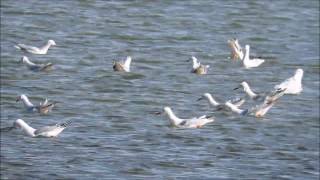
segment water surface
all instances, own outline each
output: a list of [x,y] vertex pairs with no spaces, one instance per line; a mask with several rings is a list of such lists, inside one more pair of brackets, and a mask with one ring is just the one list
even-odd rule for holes
[[[25,137],[21,131],[1,132],[1,179],[53,179],[62,178],[85,179],[126,179],[130,178],[207,179],[217,178],[224,179],[319,179],[319,1],[314,0],[306,1],[208,1],[98,1],[85,0],[71,1],[42,1],[38,0],[22,1],[1,0],[1,127],[11,126],[14,120],[21,118],[36,128],[68,120],[74,122],[59,137],[50,139]],[[165,106],[171,106],[178,116],[189,117],[213,113],[207,103],[195,101],[205,92],[213,93],[217,99],[225,100],[242,93],[231,90],[244,80],[248,81],[256,91],[269,91],[276,84],[291,76],[297,68],[303,68],[305,72],[303,80],[304,90],[300,96],[284,96],[274,108],[262,119],[215,113],[215,121],[201,129],[176,129],[169,126],[167,117],[149,114],[160,110]],[[54,39],[57,45],[49,50],[47,55],[28,55],[31,61],[55,63],[55,69],[49,73],[36,73],[28,71],[23,65],[17,63],[24,54],[12,47],[16,42],[40,46],[50,39]],[[242,45],[250,44],[252,54],[267,57],[262,67],[248,70],[227,58],[231,54],[226,42],[236,36]],[[60,102],[51,114],[44,116],[25,112],[21,103],[15,103],[16,96],[23,93],[30,96],[33,101],[38,102],[44,97]],[[202,63],[211,65],[210,73],[205,76],[197,76],[190,73],[191,64],[185,61],[194,54]],[[112,72],[112,60],[124,58],[128,55],[132,56],[132,73],[125,74]]]

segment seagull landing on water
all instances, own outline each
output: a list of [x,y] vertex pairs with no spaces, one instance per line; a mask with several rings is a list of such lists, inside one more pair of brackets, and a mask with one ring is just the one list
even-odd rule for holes
[[49,71],[51,70],[53,65],[52,63],[42,64],[36,64],[30,61],[28,57],[24,56],[22,57],[20,62],[27,65],[28,68],[33,71]]
[[251,60],[249,56],[250,54],[250,47],[251,46],[247,45],[245,47],[245,54],[243,60],[243,64],[246,69],[247,69],[260,66],[263,62],[264,63],[265,60],[263,59],[256,58],[252,59]]
[[[169,120],[172,126],[179,128],[200,128],[206,124],[214,121],[214,119],[205,115],[200,117],[196,117],[188,119],[183,119],[179,118],[175,115],[170,107],[164,107],[163,111],[167,116],[168,114]],[[161,114],[161,112],[160,112],[156,114]]]
[[[220,103],[215,100],[210,93],[205,93],[197,100],[199,101],[203,99],[207,99],[209,103],[212,107],[216,108],[217,111],[222,110],[226,111],[230,111],[230,108],[227,107],[225,103],[223,104]],[[236,98],[238,99],[231,100],[230,103],[231,103],[237,107],[239,108],[245,101],[245,100],[241,98]]]
[[126,72],[130,72],[130,68],[131,62],[132,60],[130,56],[127,56],[125,61],[123,61],[113,62],[113,70],[115,71]]
[[48,49],[52,46],[56,45],[55,41],[53,40],[48,40],[47,44],[40,48],[36,47],[23,44],[18,44],[14,46],[16,48],[29,53],[36,54],[47,54]]
[[238,39],[234,38],[235,39],[228,40],[228,44],[231,49],[231,58],[234,60],[242,60],[244,56],[243,50],[238,41]]
[[250,111],[247,109],[244,110],[239,108],[232,104],[233,103],[227,102],[226,104],[233,112],[241,115],[245,115],[249,114],[254,116],[257,117],[263,117],[273,106],[280,97],[284,95],[284,91],[286,90],[279,90],[265,97],[265,99],[263,103],[251,109]]
[[261,93],[257,93],[253,91],[252,90],[247,82],[243,81],[243,83],[242,81],[238,87],[234,88],[234,90],[238,89],[242,87],[247,96],[251,97],[249,98],[257,101],[263,101],[265,99],[266,95],[266,94]]
[[261,105],[259,105],[251,110],[251,114],[252,114],[256,117],[263,117],[270,109],[276,102],[279,98],[285,94],[285,89],[283,90],[278,90],[266,96],[265,100],[264,101]]
[[27,111],[32,112],[37,112],[41,114],[48,114],[50,112],[57,102],[49,103],[47,99],[46,98],[44,102],[40,102],[39,106],[36,106],[31,103],[28,97],[24,94],[18,96],[16,102],[22,100],[22,101],[24,105],[27,110]]
[[[191,72],[197,74],[201,75],[203,74],[207,74],[208,70],[210,66],[208,65],[203,65],[198,61],[196,57],[192,56],[191,59],[193,64]],[[189,59],[188,61],[190,61]]]
[[57,124],[52,126],[47,126],[37,129],[35,129],[30,126],[24,121],[22,119],[18,119],[14,122],[13,127],[10,127],[10,130],[14,128],[21,128],[26,134],[27,135],[31,137],[55,137],[59,135],[70,123],[70,121],[69,121],[62,123]]
[[304,70],[300,68],[296,70],[294,76],[290,77],[280,84],[275,86],[274,88],[275,90],[279,89],[281,90],[286,89],[284,93],[287,94],[299,94],[301,93],[303,89],[302,86],[303,71]]

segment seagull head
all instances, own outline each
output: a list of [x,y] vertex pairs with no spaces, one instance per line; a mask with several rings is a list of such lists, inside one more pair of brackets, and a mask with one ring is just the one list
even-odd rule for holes
[[21,119],[17,119],[13,124],[13,128],[19,129],[20,127],[21,129],[21,123],[25,122]]
[[302,71],[304,70],[300,68],[298,69],[297,69],[295,73],[295,77],[298,79],[302,79],[304,71]]
[[212,95],[208,93],[204,93],[197,101],[203,100],[205,98],[209,99],[211,96]]
[[236,90],[242,87],[243,87],[245,90],[247,86],[248,88],[248,86],[247,82],[244,81],[242,82],[235,88],[232,90]]
[[16,98],[16,102],[18,102],[23,99],[27,98],[28,97],[24,94],[21,95]]
[[52,45],[56,45],[55,41],[54,40],[50,40],[49,39],[48,44]]

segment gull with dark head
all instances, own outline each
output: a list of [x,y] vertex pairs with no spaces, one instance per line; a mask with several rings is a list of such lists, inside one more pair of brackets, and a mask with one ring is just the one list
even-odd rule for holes
[[251,46],[247,45],[245,47],[245,54],[243,60],[243,64],[246,69],[250,69],[251,68],[260,66],[263,62],[264,63],[265,60],[263,59],[258,58],[250,59],[249,54],[250,56],[250,47]]
[[53,40],[48,40],[47,44],[42,47],[38,48],[38,47],[31,46],[23,44],[18,44],[14,46],[16,48],[23,51],[34,54],[47,54],[48,49],[52,46],[56,45],[55,41]]
[[[169,107],[164,107],[163,111],[168,117],[171,125],[178,128],[200,128],[206,124],[214,121],[214,119],[205,115],[199,117],[195,117],[187,119],[178,118],[173,112],[171,108]],[[160,114],[162,113],[157,113]]]
[[44,102],[39,102],[41,103],[37,106],[33,105],[30,101],[28,97],[24,94],[18,96],[16,102],[20,101],[20,99],[23,103],[27,111],[32,112],[37,112],[41,114],[48,114],[50,112],[57,102],[49,103],[47,99],[46,98]]
[[52,65],[52,63],[42,64],[36,64],[30,61],[28,57],[24,56],[22,57],[20,62],[24,64],[26,64],[26,65],[30,70],[35,71],[48,71],[52,70],[53,63]]
[[299,94],[303,91],[302,84],[303,73],[304,73],[303,69],[300,68],[296,70],[294,76],[291,77],[287,79],[283,82],[275,86],[274,89],[276,90],[280,89],[281,90],[286,89],[284,93],[287,94]]
[[31,137],[55,137],[59,135],[70,123],[70,121],[65,122],[61,123],[51,126],[47,126],[37,129],[35,129],[29,125],[23,120],[21,119],[17,119],[14,123],[12,129],[14,128],[18,128],[23,130],[26,134],[27,135]]
[[210,66],[208,65],[203,65],[199,62],[201,61],[198,61],[196,57],[192,56],[191,59],[193,64],[191,72],[197,74],[201,75],[203,74],[207,74],[208,70]]
[[113,70],[115,71],[126,72],[130,72],[130,68],[131,62],[132,60],[130,56],[127,56],[125,61],[123,61],[113,62]]

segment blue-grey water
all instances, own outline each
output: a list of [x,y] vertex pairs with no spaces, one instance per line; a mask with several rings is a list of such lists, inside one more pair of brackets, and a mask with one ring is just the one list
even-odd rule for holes
[[[274,1],[263,0],[193,1],[113,1],[91,0],[57,1],[35,0],[1,0],[1,127],[9,127],[18,117],[36,128],[69,120],[73,123],[56,138],[33,138],[25,136],[22,131],[16,130],[1,133],[1,179],[188,179],[319,179],[319,0],[297,1],[288,0]],[[213,113],[206,101],[196,101],[204,92],[209,92],[222,101],[232,97],[243,95],[241,91],[232,91],[241,81],[248,81],[255,91],[263,92],[271,90],[273,86],[293,75],[297,68],[304,69],[303,92],[299,95],[286,95],[262,118],[214,113],[215,121],[199,129],[178,129],[170,127],[167,117],[151,114],[169,105],[179,117],[190,117]],[[248,70],[243,68],[241,63],[231,61],[227,40],[237,36],[241,45],[250,44],[253,55],[265,57],[266,62],[259,67]],[[28,94],[33,102],[38,103],[45,97],[59,102],[49,115],[25,112],[22,103],[14,102],[19,94]],[[51,47],[46,55],[25,54],[12,46],[17,43],[41,46],[51,39],[55,40],[57,46]],[[27,55],[31,61],[45,63],[51,61],[54,65],[54,70],[48,73],[30,71],[23,65],[17,63],[23,55]],[[190,73],[191,63],[185,61],[194,54],[202,63],[210,65],[209,75],[200,76]],[[122,59],[129,55],[133,57],[131,73],[116,73],[111,69],[114,59]],[[250,107],[253,102],[249,102],[243,106]]]

